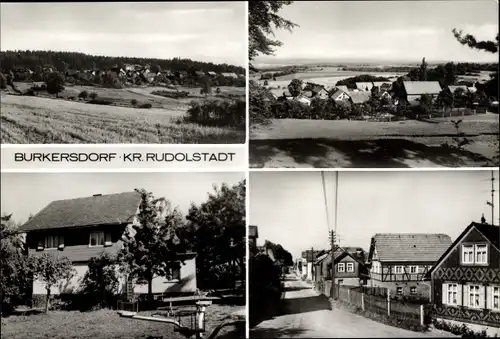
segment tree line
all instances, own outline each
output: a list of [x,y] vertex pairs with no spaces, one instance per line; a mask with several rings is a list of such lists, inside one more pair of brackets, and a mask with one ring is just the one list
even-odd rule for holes
[[0,59],[3,73],[20,68],[35,70],[38,67],[51,66],[62,72],[69,70],[83,70],[87,69],[92,70],[102,70],[109,69],[117,65],[122,68],[125,68],[125,64],[151,65],[155,70],[161,69],[173,71],[201,71],[205,72],[212,71],[220,73],[223,72],[233,72],[239,74],[245,74],[245,68],[224,63],[220,64],[209,62],[196,61],[186,58],[159,59],[154,58],[121,57],[99,56],[75,52],[43,51],[27,51],[0,51]]
[[[97,307],[114,307],[116,300],[116,291],[119,281],[119,277],[116,267],[120,267],[121,273],[137,283],[144,283],[148,285],[148,300],[152,300],[152,280],[157,276],[168,276],[172,274],[172,270],[184,264],[181,253],[192,252],[197,253],[196,260],[197,285],[200,290],[235,288],[237,280],[245,281],[245,192],[246,182],[244,180],[233,186],[223,184],[219,187],[215,186],[205,202],[198,205],[192,204],[185,216],[167,200],[163,206],[157,202],[163,201],[144,189],[136,190],[141,196],[137,223],[133,227],[133,231],[125,233],[123,247],[116,256],[105,252],[89,261],[89,269],[83,278],[81,288],[76,294],[83,296],[84,304],[77,307],[86,309]],[[50,289],[63,281],[71,278],[75,273],[69,259],[48,253],[35,257],[29,256],[24,243],[11,219],[12,215],[4,215],[1,220],[1,248],[2,256],[1,271],[2,313],[9,313],[16,305],[28,303],[31,298],[31,285],[34,278],[46,284],[47,290],[45,307],[48,312],[51,296]],[[161,211],[164,215],[163,219],[157,218]]]

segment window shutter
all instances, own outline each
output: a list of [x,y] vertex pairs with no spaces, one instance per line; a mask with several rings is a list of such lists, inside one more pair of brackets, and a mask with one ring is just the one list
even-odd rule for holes
[[490,284],[490,286],[486,286],[486,308],[488,309],[492,309],[493,307],[492,303],[493,295],[493,288]]
[[447,284],[443,283],[442,286],[442,304],[445,305],[447,304]]
[[485,296],[485,290],[486,286],[483,285],[482,287],[480,284],[479,289],[479,307],[484,309],[485,307],[486,309]]
[[463,306],[463,285],[459,284],[457,286],[457,302],[458,306]]

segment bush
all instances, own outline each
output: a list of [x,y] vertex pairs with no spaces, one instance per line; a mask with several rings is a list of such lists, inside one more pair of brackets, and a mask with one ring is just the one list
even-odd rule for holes
[[86,99],[89,95],[89,93],[85,90],[84,90],[80,92],[78,96],[80,98]]
[[146,103],[139,105],[139,108],[148,108],[146,109],[152,108],[152,104],[150,103]]
[[105,105],[109,105],[113,104],[113,101],[104,99],[93,99],[87,102],[91,104]]
[[138,102],[137,101],[136,99],[132,99],[131,102],[132,105],[135,106],[136,106]]
[[209,99],[201,102],[197,101],[191,101],[185,120],[189,122],[210,126],[230,126],[240,128],[245,128],[246,105],[244,100],[239,99],[235,100],[225,100]]
[[104,251],[100,256],[91,258],[88,265],[88,270],[85,274],[82,281],[82,292],[86,297],[89,306],[93,309],[113,306],[116,302],[115,293],[118,288],[119,282],[118,275],[115,267],[116,261],[115,257]]
[[97,94],[96,92],[91,92],[89,95],[89,96],[92,100],[96,99],[98,95]]

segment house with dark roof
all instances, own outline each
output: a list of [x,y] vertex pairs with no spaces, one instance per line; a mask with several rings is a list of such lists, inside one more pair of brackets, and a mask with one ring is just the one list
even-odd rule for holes
[[[363,249],[358,247],[337,247],[334,251],[335,281],[335,285],[358,286],[364,285],[369,277],[368,273],[368,269],[365,263],[365,253]],[[331,250],[330,250],[318,256],[314,264],[314,271],[315,273],[314,280],[318,282],[323,281],[332,280],[332,259]]]
[[455,323],[493,328],[493,333],[500,333],[500,228],[494,225],[486,224],[484,218],[481,223],[471,222],[457,238],[442,254],[429,272],[432,288],[432,301],[436,317],[442,320],[447,320]]
[[[61,257],[66,257],[71,261],[76,273],[69,282],[52,288],[51,294],[61,294],[78,292],[81,281],[88,269],[88,262],[93,257],[98,257],[103,251],[113,255],[118,253],[123,243],[122,238],[127,230],[138,223],[137,215],[141,201],[141,195],[135,191],[108,195],[97,194],[87,197],[54,201],[50,203],[20,227],[20,232],[26,233],[26,243],[29,255],[35,257],[47,253]],[[196,276],[195,253],[184,253],[179,255],[183,263],[171,271],[168,277],[154,277],[152,285],[154,293],[164,293],[195,292],[197,287]],[[147,293],[147,285],[129,281],[125,276],[121,276],[119,289],[116,294],[133,293]],[[39,281],[33,281],[33,295],[46,295],[45,285]],[[166,209],[159,209],[163,211],[156,216],[160,222],[165,219]],[[158,199],[156,203],[160,205],[166,204],[165,199]]]
[[391,295],[430,297],[430,284],[426,280],[426,275],[431,268],[452,243],[451,238],[445,234],[407,233],[377,233],[371,239],[371,243],[368,258],[370,281],[369,285],[372,287],[378,287],[387,288]]

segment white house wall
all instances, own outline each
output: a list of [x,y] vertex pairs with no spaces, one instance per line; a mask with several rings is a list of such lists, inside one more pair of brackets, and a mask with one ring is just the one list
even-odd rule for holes
[[[152,286],[152,293],[161,293],[196,292],[197,287],[195,258],[184,261],[185,265],[181,264],[180,277],[180,281],[170,281],[163,277],[157,277],[153,279]],[[134,293],[139,294],[148,294],[148,284],[142,285],[134,285]]]
[[[72,293],[76,292],[80,289],[82,280],[85,274],[88,270],[88,265],[84,264],[78,265],[72,265],[76,272],[74,275],[69,281],[61,281],[55,286],[51,286],[51,294],[56,295],[63,293]],[[35,280],[33,284],[33,294],[46,294],[46,284],[39,280]]]

